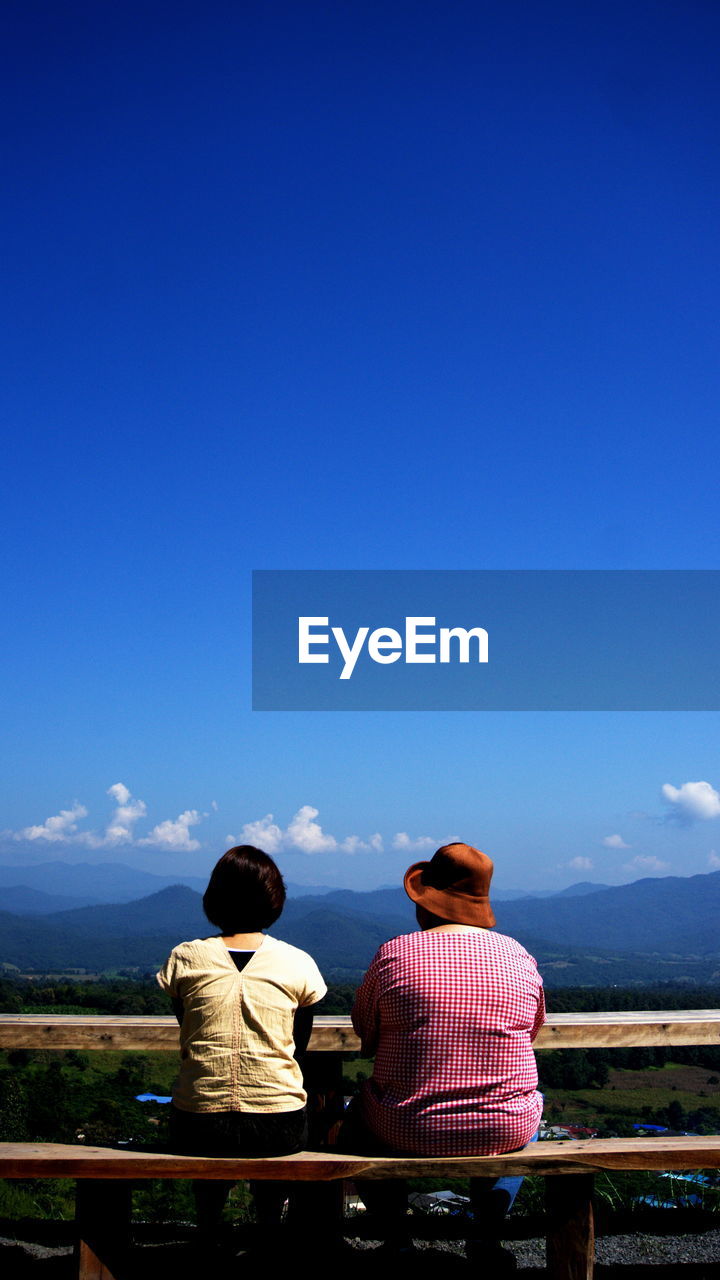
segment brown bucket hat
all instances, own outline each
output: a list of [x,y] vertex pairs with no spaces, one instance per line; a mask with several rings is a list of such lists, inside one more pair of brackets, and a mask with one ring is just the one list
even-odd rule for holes
[[496,921],[489,900],[489,891],[493,870],[492,860],[480,851],[464,843],[451,843],[438,849],[431,860],[413,864],[404,875],[404,887],[410,899],[438,917],[452,922],[489,928],[495,925]]

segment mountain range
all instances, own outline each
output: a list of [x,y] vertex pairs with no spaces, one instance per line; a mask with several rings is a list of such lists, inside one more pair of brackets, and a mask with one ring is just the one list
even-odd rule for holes
[[[45,914],[100,903],[120,903],[133,901],[171,886],[182,884],[202,893],[208,883],[205,877],[178,875],[160,875],[117,863],[68,863],[59,860],[32,865],[0,865],[0,887],[3,909],[20,914]],[[354,892],[321,885],[299,885],[288,882],[288,897],[311,897]],[[552,890],[538,892],[510,889],[495,891],[495,901],[504,901],[555,896]],[[557,895],[580,895],[605,886],[582,882],[560,891]]]
[[[550,985],[589,984],[667,979],[703,982],[720,981],[720,871],[704,875],[645,879],[620,887],[580,885],[546,898],[494,899],[498,930],[515,937],[535,955]],[[213,932],[202,912],[201,894],[189,885],[173,884],[129,902],[83,904],[50,911],[36,908],[40,891],[27,885],[29,908],[8,910],[12,886],[3,889],[0,917],[0,964],[39,971],[78,968],[94,971],[122,968],[155,969],[179,940]],[[363,893],[350,890],[331,890],[289,898],[272,934],[311,952],[329,977],[354,980],[364,969],[379,945],[387,938],[415,928],[412,905],[401,888],[385,888]]]

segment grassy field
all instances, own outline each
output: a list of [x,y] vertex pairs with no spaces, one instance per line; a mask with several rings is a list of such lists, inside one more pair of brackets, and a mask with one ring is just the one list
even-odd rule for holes
[[596,1124],[604,1134],[629,1121],[663,1123],[662,1113],[672,1107],[676,1119],[675,1128],[691,1127],[688,1121],[680,1116],[679,1107],[686,1118],[698,1112],[706,1113],[706,1122],[715,1131],[720,1132],[720,1078],[707,1068],[669,1063],[662,1067],[639,1070],[611,1070],[608,1081],[602,1088],[566,1090],[549,1087],[545,1092],[545,1118],[551,1123],[577,1123],[592,1127]]

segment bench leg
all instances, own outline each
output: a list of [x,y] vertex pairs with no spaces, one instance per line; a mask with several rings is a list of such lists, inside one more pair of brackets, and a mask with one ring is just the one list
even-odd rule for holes
[[592,1202],[593,1188],[593,1175],[552,1175],[546,1178],[546,1201],[548,1220],[547,1247],[547,1268],[550,1280],[592,1280],[594,1264],[594,1223]]
[[78,1180],[76,1186],[76,1221],[77,1235],[75,1259],[77,1280],[119,1280],[119,1268],[129,1245],[131,1208],[131,1183],[127,1181],[103,1180]]

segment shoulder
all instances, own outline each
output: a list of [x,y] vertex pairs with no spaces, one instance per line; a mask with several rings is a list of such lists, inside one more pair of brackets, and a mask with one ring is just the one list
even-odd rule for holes
[[268,958],[281,964],[302,968],[317,968],[316,962],[311,955],[303,950],[270,935],[265,935],[261,950]]
[[327,992],[326,984],[314,959],[306,952],[290,944],[266,935],[259,953],[259,963],[256,969],[257,973],[281,982],[294,992],[295,997],[300,1005],[309,1005],[319,1002]]
[[499,954],[503,954],[520,962],[527,962],[532,968],[537,968],[537,963],[534,957],[515,939],[507,935],[500,934],[494,931],[488,931],[486,936],[489,941],[489,946]]
[[220,951],[224,948],[220,938],[216,936],[188,940],[177,945],[171,952],[171,956],[180,961],[190,961],[201,958],[210,958],[218,955]]
[[390,953],[402,952],[409,949],[416,949],[419,945],[422,946],[424,936],[421,930],[416,930],[412,932],[401,934],[387,940],[378,950],[378,954],[385,952]]
[[210,937],[189,940],[179,944],[172,950],[165,967],[170,967],[178,974],[215,965],[224,948],[220,937]]
[[214,968],[217,964],[222,943],[219,938],[193,939],[179,944],[172,951],[162,968],[156,976],[160,986],[172,995],[176,995],[178,983]]

